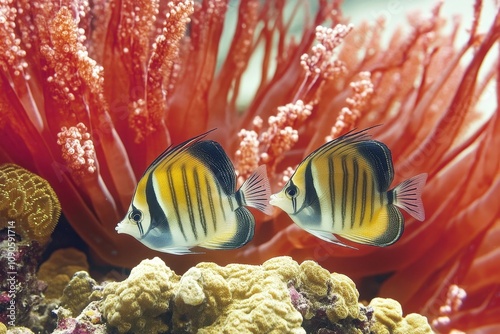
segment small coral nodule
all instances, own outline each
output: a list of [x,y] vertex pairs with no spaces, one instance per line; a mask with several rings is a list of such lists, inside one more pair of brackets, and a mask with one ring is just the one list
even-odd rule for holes
[[0,230],[8,227],[9,222],[15,222],[15,233],[21,236],[22,240],[33,240],[37,241],[42,245],[48,242],[60,216],[61,208],[59,201],[54,191],[47,181],[39,176],[30,172],[29,171],[14,164],[9,163],[0,166]]

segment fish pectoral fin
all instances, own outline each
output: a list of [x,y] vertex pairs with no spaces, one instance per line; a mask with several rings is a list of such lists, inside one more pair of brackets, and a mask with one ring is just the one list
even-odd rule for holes
[[310,229],[306,229],[306,231],[323,240],[340,246],[357,250],[358,249],[354,247],[346,244],[341,241],[333,234],[329,232],[325,231],[316,230]]
[[194,252],[190,250],[190,247],[180,246],[176,246],[178,247],[167,247],[158,249],[154,249],[160,252],[167,253],[175,255],[179,255],[196,254],[205,254],[202,252]]
[[248,243],[253,238],[255,225],[255,221],[253,216],[248,209],[241,207],[235,210],[236,218],[236,223],[232,222],[227,224],[225,230],[219,232],[213,237],[199,244],[199,246],[209,249],[233,249],[241,247]]
[[271,190],[269,182],[265,165],[260,165],[249,177],[243,184],[238,191],[244,199],[244,205],[248,206],[253,207],[261,211],[267,215],[271,215],[273,211],[269,201],[271,194]]
[[357,243],[381,247],[389,246],[397,241],[402,235],[404,228],[404,218],[401,212],[393,205],[388,205],[385,210],[381,210],[377,216],[370,223],[354,229],[347,229],[338,234],[343,237]]

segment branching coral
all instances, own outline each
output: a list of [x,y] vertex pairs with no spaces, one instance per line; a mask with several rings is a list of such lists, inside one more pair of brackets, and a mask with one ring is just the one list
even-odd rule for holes
[[[48,241],[58,221],[60,215],[61,209],[58,199],[53,189],[47,181],[19,166],[12,164],[5,164],[0,167],[0,229],[8,228],[10,226],[12,231],[21,236],[23,240],[31,240],[36,241],[43,245]],[[8,225],[10,220],[13,226]]]

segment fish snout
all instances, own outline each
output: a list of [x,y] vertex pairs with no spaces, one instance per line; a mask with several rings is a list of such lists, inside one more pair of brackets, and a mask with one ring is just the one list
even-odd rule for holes
[[119,234],[124,232],[123,229],[124,231],[124,226],[123,222],[119,222],[115,228],[115,229]]

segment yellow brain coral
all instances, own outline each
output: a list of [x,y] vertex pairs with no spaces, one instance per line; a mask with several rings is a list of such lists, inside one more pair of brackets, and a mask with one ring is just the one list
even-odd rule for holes
[[417,334],[427,334],[434,333],[429,325],[426,317],[413,313],[403,317],[403,313],[401,305],[395,300],[388,298],[375,298],[370,302],[369,306],[373,307],[374,311],[374,316],[375,322],[371,330],[376,334],[404,334],[408,333]]
[[[311,306],[303,317],[308,320],[313,317],[318,309],[323,308],[329,321],[333,323],[346,318],[356,319],[362,317],[358,302],[359,294],[353,281],[348,277],[344,275],[336,273],[331,273],[313,261],[305,261],[300,266],[301,272],[300,277],[300,281],[296,283],[296,289],[299,289],[303,294],[307,296]],[[330,300],[330,303],[326,303],[325,299]]]
[[24,239],[35,240],[44,245],[49,239],[58,221],[61,211],[61,206],[54,191],[47,181],[35,174],[14,164],[5,164],[0,167],[0,229],[7,228],[9,220],[14,222],[15,232]]
[[181,277],[177,275],[160,259],[145,260],[132,270],[128,279],[118,283],[109,283],[102,289],[96,289],[89,298],[96,302],[106,324],[116,328],[119,333],[147,333],[151,334],[168,333],[228,334],[249,333],[290,333],[294,334],[319,333],[400,334],[407,333],[426,334],[432,332],[426,318],[417,314],[411,314],[404,317],[400,304],[390,299],[375,298],[367,307],[358,302],[359,294],[353,281],[345,275],[329,272],[313,261],[305,261],[300,265],[290,257],[277,257],[258,265],[232,264],[222,267],[214,263],[201,263],[190,269]]
[[305,333],[301,326],[302,318],[300,314],[292,305],[286,282],[299,275],[299,265],[289,257],[271,259],[260,266],[236,264],[221,267],[213,263],[201,263],[184,274],[181,280],[175,297],[174,322],[175,332],[197,333],[201,334],[224,333]]
[[100,305],[100,309],[103,315],[107,320],[108,324],[117,328],[120,333],[132,332],[133,333],[160,333],[165,332],[169,329],[162,315],[168,311],[170,302],[174,293],[174,288],[177,284],[179,280],[179,276],[169,269],[161,259],[156,257],[151,260],[144,260],[132,270],[129,277],[125,281],[108,283],[99,294],[103,298]]

